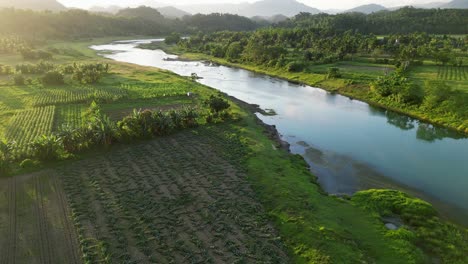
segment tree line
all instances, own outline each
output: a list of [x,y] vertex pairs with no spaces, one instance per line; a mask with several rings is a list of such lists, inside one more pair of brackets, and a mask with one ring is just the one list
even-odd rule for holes
[[[45,12],[36,12],[28,10],[6,9],[0,10],[0,35],[20,35],[32,38],[57,38],[66,39],[111,36],[146,35],[163,35],[173,32],[188,34],[194,34],[200,31],[205,32],[210,32],[226,30],[233,31],[249,31],[269,26],[238,15],[224,14],[216,14],[187,16],[181,19],[168,19],[163,16],[155,9],[149,7],[126,8],[114,15],[107,15],[89,12],[84,10],[69,10],[57,13]],[[394,11],[383,11],[367,15],[358,13],[347,13],[334,15],[322,14],[313,15],[308,13],[302,13],[291,19],[275,24],[276,28],[292,28],[329,30],[343,32],[351,29],[363,34],[389,34],[423,32],[431,34],[468,34],[468,9],[420,9],[407,7]],[[0,53],[4,49],[14,49],[16,45],[11,45],[11,40],[8,44],[0,42]]]
[[468,34],[468,9],[420,9],[412,7],[406,7],[393,11],[381,11],[366,15],[362,13],[343,13],[334,15],[324,14],[318,14],[314,15],[307,13],[302,13],[289,20],[278,23],[276,27],[285,28],[316,28],[340,31],[355,30],[361,33],[368,34],[387,34],[404,33],[425,32],[429,34]]
[[26,167],[39,161],[45,162],[65,159],[81,152],[100,146],[106,147],[121,142],[130,142],[135,140],[148,139],[168,135],[183,129],[196,127],[204,122],[210,123],[223,121],[230,118],[229,108],[230,104],[220,96],[213,95],[204,101],[207,110],[190,107],[186,107],[181,109],[165,111],[135,110],[131,114],[119,121],[113,121],[103,112],[98,104],[93,102],[84,115],[82,124],[78,128],[65,123],[56,133],[41,136],[29,143],[32,153],[18,153],[16,142],[0,140],[0,173],[7,173],[14,162],[21,161],[21,166]]

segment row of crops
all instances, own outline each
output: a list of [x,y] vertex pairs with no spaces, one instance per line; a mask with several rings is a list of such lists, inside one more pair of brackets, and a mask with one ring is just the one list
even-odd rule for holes
[[439,66],[437,75],[438,79],[445,80],[449,80],[460,81],[467,80],[467,72],[466,67],[445,66]]
[[128,92],[132,98],[154,98],[159,97],[178,96],[185,95],[189,92],[191,92],[194,85],[187,83],[183,83],[177,82],[179,83],[145,83],[125,84],[121,84],[120,87]]
[[83,87],[78,88],[56,89],[43,89],[35,95],[32,101],[33,106],[42,106],[58,104],[63,104],[86,103],[95,100],[101,101],[110,102],[118,100],[127,96],[127,92],[117,88],[103,88]]
[[66,124],[76,128],[80,126],[82,121],[82,114],[84,106],[80,105],[65,105],[61,106],[56,107],[56,116],[54,124],[55,126],[53,130],[58,131],[63,124]]
[[30,153],[29,143],[36,139],[37,137],[52,133],[55,113],[55,106],[46,106],[44,107],[40,107],[19,111],[10,119],[10,123],[5,132],[6,140],[12,141],[16,141],[17,145],[17,154],[22,153]]
[[78,230],[84,261],[90,263],[287,263],[287,256],[261,205],[256,200],[255,195],[243,173],[221,157],[208,141],[206,137],[201,138],[188,131],[168,138],[160,139],[133,146],[122,147],[113,151],[113,155],[80,162],[59,170],[73,213],[73,219]]

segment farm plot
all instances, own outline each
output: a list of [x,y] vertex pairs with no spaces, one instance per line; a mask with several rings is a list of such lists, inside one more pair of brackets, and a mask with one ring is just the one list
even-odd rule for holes
[[467,80],[467,76],[468,74],[466,68],[465,70],[466,67],[443,66],[442,66],[438,66],[437,78],[441,80],[445,80],[462,81]]
[[65,105],[56,107],[55,115],[54,130],[55,131],[59,130],[59,129],[62,125],[67,124],[75,128],[80,126],[82,121],[82,114],[83,110],[85,107],[81,105],[75,105],[69,104],[71,105]]
[[58,89],[60,88],[42,89],[36,93],[32,101],[33,106],[42,106],[64,104],[89,103],[95,100],[107,102],[110,102],[118,100],[127,96],[126,91],[116,88],[81,87],[75,88],[67,87],[69,88]]
[[59,180],[46,173],[32,174],[6,179],[0,179],[0,264],[23,263],[39,264],[46,263],[82,263],[76,232],[72,223],[69,209]]
[[19,111],[12,117],[8,126],[6,129],[5,136],[9,141],[16,141],[19,147],[18,150],[19,153],[26,153],[29,151],[28,144],[38,137],[44,135],[50,134],[52,131],[54,120],[55,110],[55,106],[46,106],[20,111]]
[[223,157],[213,141],[215,137],[197,136],[189,130],[175,135],[131,146],[120,146],[109,153],[89,160],[85,160],[56,170],[56,175],[62,178],[79,235],[84,261],[91,263],[288,263],[287,256],[261,205],[257,201],[254,193],[247,181],[246,176]]

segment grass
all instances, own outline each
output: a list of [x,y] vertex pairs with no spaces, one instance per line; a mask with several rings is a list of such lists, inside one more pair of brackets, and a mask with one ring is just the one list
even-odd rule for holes
[[[253,114],[231,102],[233,112],[241,119],[215,125],[207,125],[155,140],[117,146],[80,155],[76,160],[47,165],[47,170],[1,180],[0,189],[0,256],[5,256],[5,262],[45,263],[52,258],[64,263],[183,262],[206,262],[337,263],[427,263],[434,257],[448,263],[466,263],[466,257],[452,258],[465,249],[468,242],[466,230],[449,228],[435,216],[431,216],[430,223],[435,223],[437,236],[423,236],[418,240],[413,239],[422,233],[411,233],[413,221],[406,222],[407,227],[396,233],[386,229],[382,218],[388,210],[381,210],[382,205],[375,205],[375,196],[361,195],[352,200],[325,195],[301,157],[292,155],[278,148],[264,133],[264,129]],[[100,100],[103,111],[116,118],[136,108],[168,108],[202,104],[202,100],[216,91],[169,72],[105,60],[111,64],[111,73],[97,85],[87,86],[69,84],[57,87],[14,86],[10,83],[0,87],[1,124],[7,132],[16,125],[25,132],[13,134],[24,141],[43,127],[54,131],[63,123],[79,124],[82,113],[91,100]],[[54,47],[72,49],[56,58],[57,62],[86,61],[104,61],[86,48],[90,42],[67,44],[55,42]],[[284,73],[279,71],[274,73],[298,81],[327,85],[331,89],[341,89],[343,79],[325,80],[322,73]],[[345,63],[340,66],[346,74],[372,75],[381,72],[360,63]],[[90,91],[113,91],[114,98],[101,93],[77,101],[71,91],[86,94]],[[385,197],[393,204],[406,207],[398,195]],[[423,251],[419,245],[429,243],[439,251]],[[36,98],[52,98],[38,107]],[[450,250],[445,250],[440,241],[450,241]],[[28,188],[18,187],[17,183],[24,180]],[[34,126],[32,119],[41,119],[40,126]],[[418,213],[410,210],[412,219],[418,218]],[[446,238],[455,234],[459,237],[453,241]],[[243,65],[257,71],[269,70]],[[195,93],[194,97],[184,96],[188,91]],[[59,97],[50,96],[51,92],[62,93]],[[409,211],[400,208],[392,214]],[[13,63],[11,57],[4,61],[0,63]],[[440,233],[445,229],[459,232]]]
[[[241,68],[294,82],[322,88],[326,90],[344,95],[348,97],[366,102],[374,106],[380,107],[412,117],[430,123],[446,127],[452,130],[468,134],[468,122],[465,109],[460,109],[459,113],[448,112],[443,110],[420,108],[416,106],[400,103],[388,98],[382,97],[370,92],[370,82],[375,80],[379,76],[384,76],[385,72],[389,72],[393,71],[393,66],[387,65],[380,65],[357,61],[346,61],[333,64],[321,65],[315,65],[309,66],[304,72],[289,72],[283,69],[254,65],[246,63],[233,63],[221,58],[217,58],[209,55],[197,53],[187,53],[175,47],[166,47],[166,51],[178,54],[183,58],[193,60],[210,60],[228,66]],[[467,71],[465,67],[443,67],[439,70],[440,66],[430,65],[425,66],[417,66],[410,68],[409,75],[418,84],[423,85],[425,80],[434,80],[443,79],[452,87],[459,90],[468,92],[468,86],[466,80]],[[342,77],[335,79],[327,79],[325,72],[330,67],[338,67],[342,72]],[[441,71],[441,76],[438,77],[438,71]]]
[[[105,60],[110,64],[111,72],[96,84],[90,85],[84,85],[72,81],[70,76],[66,76],[66,84],[55,86],[45,86],[35,79],[41,75],[29,75],[25,77],[33,79],[32,83],[25,85],[15,85],[10,77],[4,77],[0,82],[0,138],[18,142],[23,150],[27,150],[27,144],[40,135],[55,132],[64,124],[79,125],[82,115],[92,101],[98,102],[102,107],[104,112],[115,119],[120,119],[129,114],[135,109],[158,109],[179,108],[185,106],[195,106],[201,104],[203,98],[214,92],[205,88],[198,84],[169,72],[152,68],[142,67]],[[104,60],[88,47],[92,44],[110,42],[110,38],[74,43],[51,43],[42,48],[55,52],[52,63],[58,65],[67,65],[75,63],[83,63],[100,62]],[[0,64],[15,66],[25,62],[18,54],[14,56],[0,56]],[[36,116],[35,113],[41,113],[43,109],[55,109],[46,116]],[[187,96],[188,91],[196,95],[191,97]],[[40,122],[42,126],[37,126],[36,122]]]

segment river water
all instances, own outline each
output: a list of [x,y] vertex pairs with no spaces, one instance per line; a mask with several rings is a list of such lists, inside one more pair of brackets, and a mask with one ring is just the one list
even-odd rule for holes
[[263,109],[272,109],[278,114],[274,116],[259,116],[266,124],[275,124],[283,139],[291,143],[291,151],[304,156],[325,191],[335,194],[351,194],[357,190],[372,188],[397,188],[430,201],[445,215],[458,222],[468,225],[468,139],[459,134],[396,113],[373,107],[365,103],[339,95],[331,94],[321,89],[296,84],[241,69],[222,66],[215,66],[199,61],[178,61],[176,56],[167,54],[160,50],[146,50],[137,48],[138,44],[149,43],[154,40],[121,41],[92,47],[106,57],[118,61],[165,69],[187,77],[194,72],[201,78],[198,82],[217,89],[246,102],[259,105]]

